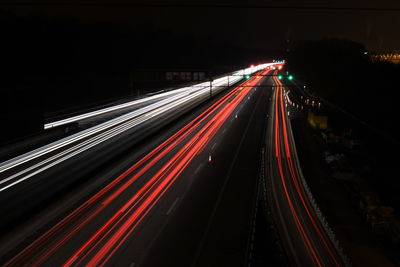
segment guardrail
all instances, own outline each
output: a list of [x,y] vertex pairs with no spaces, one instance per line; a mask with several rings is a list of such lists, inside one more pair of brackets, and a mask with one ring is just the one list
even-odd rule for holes
[[[327,234],[343,262],[345,266],[351,266],[351,262],[347,256],[344,252],[342,247],[340,246],[339,242],[336,238],[334,233],[327,221],[320,210],[313,196],[303,175],[301,168],[299,168],[299,172],[302,185],[313,208],[317,217],[324,228],[326,234]],[[298,166],[301,166],[298,158],[297,151],[294,138],[293,137],[291,124],[289,119],[288,128],[289,134],[291,141],[293,145],[294,157]]]

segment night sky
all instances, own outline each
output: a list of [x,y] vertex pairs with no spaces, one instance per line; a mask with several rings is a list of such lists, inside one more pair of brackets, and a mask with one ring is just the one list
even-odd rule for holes
[[[34,12],[38,12],[57,17],[75,17],[87,21],[108,21],[132,25],[145,25],[159,29],[164,29],[181,34],[190,34],[195,37],[208,38],[223,42],[228,42],[248,47],[278,49],[288,40],[291,46],[302,40],[309,40],[333,37],[344,38],[364,43],[369,50],[382,52],[400,49],[399,27],[400,23],[400,1],[396,0],[365,1],[357,0],[339,0],[319,1],[315,0],[301,1],[292,0],[280,1],[241,1],[237,0],[191,1],[140,1],[60,1],[13,1],[8,4],[1,4],[1,9],[22,15]],[[287,6],[291,8],[259,8],[264,5]],[[329,7],[326,9],[302,9],[306,6],[311,7]],[[211,6],[182,7],[178,5],[192,5],[213,5]],[[138,7],[139,3],[154,6]],[[339,11],[335,8],[352,8]],[[171,3],[174,7],[165,7]],[[162,3],[162,7],[156,5]],[[370,8],[378,10],[368,10]],[[297,6],[301,8],[292,8]]]

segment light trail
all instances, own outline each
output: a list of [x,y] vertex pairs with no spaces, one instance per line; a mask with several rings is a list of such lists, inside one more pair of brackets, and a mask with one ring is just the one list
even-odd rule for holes
[[[282,159],[284,158],[288,169],[290,178],[294,185],[294,189],[293,190],[300,199],[302,205],[312,226],[319,239],[335,266],[340,266],[337,256],[331,244],[326,240],[326,236],[322,233],[320,225],[315,220],[315,216],[310,210],[308,201],[303,194],[304,190],[300,181],[299,167],[293,163],[292,158],[291,146],[293,146],[288,137],[287,120],[287,112],[286,112],[283,98],[284,94],[282,84],[275,76],[274,81],[276,85],[274,109],[275,109],[274,137],[275,149],[275,155],[278,166],[279,174],[290,211],[294,220],[295,224],[313,263],[318,266],[322,266],[322,261],[319,254],[316,249],[315,245],[319,240],[312,240],[306,230],[305,226],[306,222],[304,219],[300,220],[300,210],[296,210],[294,203],[295,195],[290,195],[288,188],[290,185],[288,178],[285,174]],[[283,156],[281,153],[281,141],[283,144]]]
[[[188,142],[163,168],[159,170],[142,190],[151,186],[152,192],[122,225],[116,230],[117,225],[122,222],[123,217],[116,216],[112,218],[105,224],[107,227],[102,228],[83,246],[64,264],[69,267],[72,264],[79,264],[82,260],[86,256],[98,246],[98,251],[91,259],[87,265],[92,266],[103,265],[112,255],[122,243],[132,232],[138,224],[148,212],[161,197],[178,177],[178,176],[190,162],[194,156],[198,154],[212,138],[239,103],[252,88],[248,87],[242,91],[240,97],[239,96],[229,103]],[[128,214],[129,210],[127,210],[130,205],[132,210],[136,205],[131,205],[139,198],[136,194],[117,214]],[[107,239],[105,245],[100,245],[105,236],[111,232],[114,233],[111,237]],[[154,180],[161,180],[158,186],[152,187],[155,185]],[[102,237],[94,245],[93,242],[99,237]],[[100,262],[108,255],[104,262]],[[81,261],[75,262],[79,257]]]
[[[238,91],[239,86],[224,96],[201,114],[164,142],[120,175],[120,176],[81,206],[74,212],[64,219],[44,235],[32,245],[18,255],[22,259],[28,255],[35,246],[35,244],[39,244],[44,242],[54,235],[63,227],[68,223],[72,222],[73,219],[86,210],[96,201],[112,190],[121,182],[140,167],[148,161],[153,158],[151,162],[144,166],[140,172],[125,183],[122,187],[106,200],[105,200],[103,204],[107,204],[113,199],[115,198],[124,190],[135,181],[147,170],[176,146],[176,144],[188,135],[213,112],[217,109],[231,96]],[[84,226],[89,220],[86,220],[86,222],[78,226],[74,231],[75,232]],[[41,257],[41,261],[45,259],[45,257]],[[99,210],[94,213],[98,213],[102,210]],[[100,208],[105,209],[104,205]],[[159,153],[157,157],[152,158]],[[64,242],[68,240],[64,238]]]
[[[210,88],[210,83],[206,82],[191,87],[179,89],[175,94],[151,104],[77,133],[4,162],[0,164],[0,193],[33,177],[72,159],[86,151],[91,151],[108,141],[116,140],[122,134],[137,129],[146,123],[155,120],[159,117],[169,114],[173,115],[180,114],[186,111],[209,98]],[[253,67],[238,71],[230,75],[219,78],[213,81],[211,87],[214,95],[226,88],[230,84],[235,83],[242,79],[244,74],[248,73],[251,74],[263,68],[277,64],[275,63],[270,63]]]
[[[181,88],[166,92],[161,93],[132,101],[121,104],[116,105],[105,108],[82,114],[74,116],[64,119],[56,121],[50,122],[44,125],[44,129],[49,129],[71,123],[101,115],[126,108],[131,107],[148,102],[156,100],[180,93],[189,90],[194,87],[208,87],[210,82],[202,82],[204,83],[197,84],[193,86]],[[248,68],[234,72],[213,82],[211,86],[221,86],[220,82],[223,81],[224,83],[229,80],[228,76],[232,78],[233,76],[233,80],[230,80],[231,84],[237,82],[237,76],[244,74],[251,74],[255,72],[265,68],[270,65],[274,65],[274,62],[269,64],[264,64]]]
[[[275,130],[274,128],[275,136],[275,148],[276,154],[275,154],[278,166],[279,174],[287,201],[296,226],[310,256],[313,262],[318,266],[322,266],[310,241],[299,218],[298,214],[294,206],[293,201],[288,191],[288,187],[285,176],[283,170],[282,158],[280,144],[280,129],[281,129],[279,121],[279,108],[282,101],[282,86],[276,82],[280,80],[275,77],[273,77],[275,84],[277,85],[275,93]],[[285,155],[290,157],[290,153],[288,153],[287,145],[285,143]]]
[[[93,265],[107,262],[114,253],[170,187],[194,157],[200,153],[218,131],[239,104],[244,98],[259,81],[263,76],[251,78],[229,92],[200,115],[123,173],[115,180],[95,195],[8,262],[6,266],[14,266],[25,261],[30,261],[33,255],[38,255],[31,266],[37,266],[43,263],[72,238],[105,209],[131,185],[158,162],[193,133],[198,131],[151,179],[147,181],[133,197],[128,201],[99,229],[89,238],[83,246],[74,253],[65,264],[77,265],[87,258],[96,247],[97,254],[91,258]],[[65,231],[68,233],[58,238],[54,238]],[[128,178],[134,171],[138,171],[132,177]],[[85,212],[91,211],[89,215],[84,216]],[[53,244],[45,250],[49,243]]]

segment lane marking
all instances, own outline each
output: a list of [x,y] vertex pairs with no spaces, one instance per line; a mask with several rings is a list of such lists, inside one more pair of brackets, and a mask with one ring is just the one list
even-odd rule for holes
[[233,169],[235,165],[240,152],[243,148],[242,146],[244,141],[247,136],[248,131],[253,120],[256,112],[261,102],[260,101],[261,97],[255,104],[255,107],[250,116],[241,138],[238,145],[234,156],[232,160],[223,184],[221,189],[210,216],[205,230],[204,231],[202,237],[200,241],[193,261],[192,262],[191,267],[195,266],[197,262],[211,227],[212,222],[215,216],[217,210],[220,205],[221,201],[227,185],[230,179]]
[[180,198],[178,197],[177,197],[168,210],[166,214],[167,215],[169,215],[172,211],[173,209],[176,205]]
[[196,169],[194,172],[194,174],[198,174],[196,173],[202,168],[203,164],[202,162]]
[[211,149],[212,151],[214,149],[217,144],[218,143],[214,143]]

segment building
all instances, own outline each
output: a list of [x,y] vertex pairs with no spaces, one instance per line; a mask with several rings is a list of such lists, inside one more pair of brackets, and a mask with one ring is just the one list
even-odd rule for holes
[[398,52],[392,52],[394,53],[377,54],[371,55],[371,60],[374,62],[390,62],[395,64],[399,64],[400,62],[400,53]]

